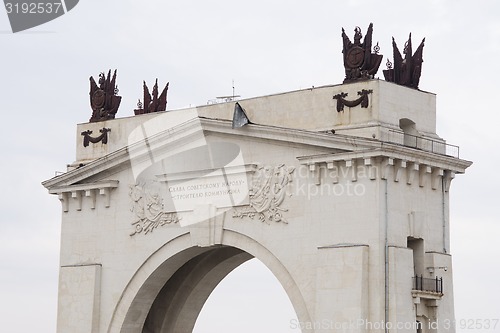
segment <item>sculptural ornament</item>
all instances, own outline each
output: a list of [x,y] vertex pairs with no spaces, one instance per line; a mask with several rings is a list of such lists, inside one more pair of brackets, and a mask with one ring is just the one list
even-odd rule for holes
[[280,206],[286,197],[291,195],[288,191],[288,186],[293,180],[294,167],[281,164],[277,166],[260,166],[253,176],[251,189],[249,195],[250,202],[248,206],[240,210],[235,209],[233,212],[233,218],[239,218],[248,217],[253,220],[256,216],[262,222],[269,224],[273,222],[288,224],[288,222],[283,214],[289,210]]
[[343,82],[347,83],[355,81],[373,79],[379,68],[383,56],[378,54],[379,50],[378,43],[374,48],[374,54],[371,50],[372,44],[373,24],[370,23],[363,42],[361,42],[362,36],[360,27],[355,28],[354,42],[352,42],[346,34],[344,29],[342,27],[343,49],[343,53],[345,72],[346,74]]
[[175,224],[179,222],[179,218],[175,212],[165,212],[164,209],[163,198],[156,182],[144,182],[129,186],[130,189],[129,194],[132,204],[130,210],[135,213],[135,220],[131,223],[134,229],[130,235],[131,236],[138,234],[147,234],[153,231],[159,227],[171,224]]
[[167,100],[167,94],[169,86],[169,82],[168,81],[160,96],[158,93],[158,81],[157,78],[151,94],[144,80],[143,83],[143,98],[144,104],[139,100],[137,106],[138,108],[134,110],[135,115],[157,112],[164,111],[166,110]]
[[394,62],[394,68],[391,66],[393,65],[388,59],[387,65],[387,69],[383,71],[386,82],[387,81],[412,88],[418,89],[421,74],[423,59],[423,50],[425,38],[421,42],[416,51],[412,55],[412,49],[411,32],[408,41],[406,42],[403,50],[404,60],[393,37],[392,39]]
[[114,119],[119,107],[121,100],[121,96],[117,96],[118,90],[116,84],[116,69],[111,79],[111,71],[110,69],[106,78],[105,73],[100,73],[99,78],[99,84],[98,86],[93,77],[90,77],[90,102],[93,112],[89,122],[97,122],[112,119]]

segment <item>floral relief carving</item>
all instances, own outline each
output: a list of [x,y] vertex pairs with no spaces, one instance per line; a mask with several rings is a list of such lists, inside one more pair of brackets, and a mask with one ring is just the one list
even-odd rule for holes
[[270,166],[262,166],[257,169],[252,179],[252,187],[249,192],[249,197],[250,203],[247,207],[240,210],[234,210],[233,217],[237,217],[241,218],[248,217],[252,219],[258,218],[262,222],[269,224],[272,222],[281,222],[287,224],[288,222],[282,213],[289,211],[281,206],[286,196],[292,196],[288,191],[288,186],[293,180],[292,175],[296,167],[288,167],[283,164],[274,167]]
[[147,234],[157,228],[166,225],[179,222],[179,219],[176,213],[170,213],[164,212],[163,198],[162,198],[160,190],[156,182],[149,182],[151,183],[146,183],[131,185],[129,195],[131,199],[132,203],[131,211],[135,213],[136,219],[132,224],[134,231],[129,235],[132,236],[142,233]]

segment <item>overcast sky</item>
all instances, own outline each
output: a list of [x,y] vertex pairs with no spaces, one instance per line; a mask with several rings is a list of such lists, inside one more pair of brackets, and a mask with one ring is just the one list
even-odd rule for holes
[[[460,146],[460,157],[475,162],[465,175],[457,175],[451,186],[451,224],[454,273],[455,310],[457,320],[498,319],[500,315],[500,259],[499,178],[497,168],[500,163],[499,145],[500,111],[499,101],[500,1],[423,0],[417,1],[294,1],[252,0],[180,1],[82,0],[72,11],[56,20],[22,33],[12,34],[5,10],[0,10],[0,46],[2,50],[0,77],[1,116],[0,145],[2,156],[0,171],[3,189],[0,193],[0,322],[2,333],[55,332],[61,206],[56,196],[50,196],[40,183],[52,177],[75,159],[76,124],[89,121],[88,77],[110,69],[118,69],[118,85],[123,98],[117,117],[131,116],[138,98],[142,98],[142,79],[151,84],[157,77],[161,86],[170,81],[168,109],[205,104],[216,96],[231,94],[233,78],[237,93],[244,98],[343,82],[341,27],[350,34],[358,24],[364,33],[369,23],[374,22],[374,42],[378,41],[385,58],[392,58],[391,37],[402,47],[411,31],[415,46],[425,36],[424,61],[420,88],[437,94],[438,134],[449,142]],[[216,290],[200,317],[196,332],[289,332],[289,321],[295,314],[279,284],[259,263],[251,262],[234,271]],[[247,331],[215,316],[221,313],[239,318],[248,327]],[[483,332],[500,332],[500,322],[495,329]]]

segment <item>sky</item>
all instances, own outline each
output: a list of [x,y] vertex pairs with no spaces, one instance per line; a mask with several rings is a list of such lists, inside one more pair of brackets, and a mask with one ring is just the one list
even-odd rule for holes
[[[500,179],[497,175],[500,117],[498,102],[500,71],[497,61],[500,50],[500,1],[422,0],[417,2],[353,0],[335,1],[258,0],[246,1],[224,0],[204,1],[190,0],[180,1],[82,0],[73,10],[55,20],[24,32],[12,34],[6,12],[0,9],[0,88],[1,114],[0,147],[2,154],[0,177],[4,190],[0,192],[0,319],[3,333],[54,332],[56,327],[58,266],[61,208],[57,197],[49,195],[41,183],[75,160],[76,124],[86,122],[90,117],[88,78],[110,69],[118,69],[117,83],[123,98],[117,117],[132,116],[138,98],[142,98],[142,80],[152,85],[156,77],[161,87],[169,80],[168,110],[205,104],[216,96],[232,94],[233,79],[236,93],[244,98],[343,82],[341,28],[351,35],[355,26],[360,26],[364,34],[369,23],[374,22],[373,40],[379,43],[384,60],[377,76],[383,78],[382,71],[386,57],[392,58],[391,36],[402,47],[411,31],[414,45],[426,38],[420,90],[437,93],[437,133],[450,143],[460,146],[460,157],[475,162],[464,175],[457,175],[451,186],[451,251],[453,255],[455,314],[457,320],[500,319],[499,249],[500,224],[498,214]],[[252,261],[235,270],[217,287],[200,316],[195,332],[291,332],[289,322],[295,315],[280,285],[261,263]],[[500,332],[500,322],[495,329],[456,330],[460,332]],[[235,329],[227,318],[244,322],[246,331]]]

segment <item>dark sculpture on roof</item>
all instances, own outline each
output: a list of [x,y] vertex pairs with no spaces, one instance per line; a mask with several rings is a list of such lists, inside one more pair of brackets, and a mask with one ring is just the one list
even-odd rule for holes
[[373,24],[370,23],[363,42],[361,42],[362,36],[360,27],[355,28],[354,42],[352,43],[342,27],[343,51],[344,64],[346,75],[343,82],[346,83],[355,81],[372,79],[377,72],[383,57],[384,56],[378,54],[379,49],[378,44],[374,47],[374,53],[371,52],[372,42]]
[[90,103],[93,111],[92,116],[89,121],[92,122],[97,122],[112,119],[114,119],[119,107],[121,100],[121,96],[117,96],[118,90],[116,84],[116,69],[111,79],[111,71],[110,69],[106,78],[105,73],[100,73],[99,78],[99,87],[91,76],[90,79]]
[[166,111],[167,99],[167,93],[169,85],[169,82],[168,82],[160,95],[158,97],[158,79],[156,79],[154,87],[153,86],[152,97],[144,80],[143,82],[144,104],[139,100],[137,106],[138,108],[134,110],[135,115],[143,114],[162,111]]
[[403,54],[405,55],[404,60],[399,50],[393,36],[392,42],[393,46],[394,68],[392,68],[392,64],[388,59],[387,66],[387,70],[383,71],[386,81],[394,82],[394,83],[417,89],[419,84],[423,60],[423,50],[425,38],[422,41],[413,55],[412,56],[412,51],[411,32],[409,38],[404,47]]

